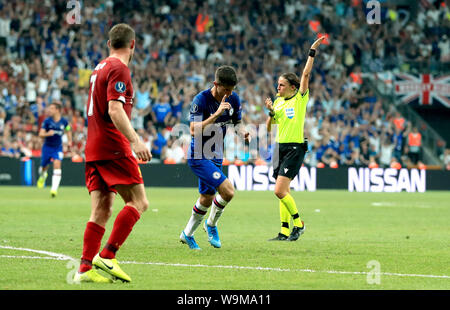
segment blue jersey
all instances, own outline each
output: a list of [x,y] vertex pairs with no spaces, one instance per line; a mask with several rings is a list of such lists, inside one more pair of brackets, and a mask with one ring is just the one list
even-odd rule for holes
[[[221,116],[216,119],[213,127],[209,128],[208,127],[204,128],[200,141],[199,137],[192,137],[191,142],[191,146],[188,155],[188,159],[210,159],[221,163],[223,158],[223,144],[226,131],[226,125],[231,124],[238,124],[241,120],[241,105],[239,96],[234,92],[225,100],[231,105],[231,109],[225,110]],[[207,119],[218,110],[220,103],[213,96],[210,88],[201,92],[194,98],[190,108],[190,122],[201,122]],[[216,136],[218,134],[221,136]]]
[[70,129],[68,121],[64,118],[61,117],[59,121],[55,122],[52,117],[50,117],[45,119],[41,127],[47,131],[53,130],[54,131],[54,135],[52,136],[46,137],[44,142],[44,146],[53,147],[61,147],[62,145],[62,137],[64,134],[65,130],[69,130]]
[[158,103],[153,106],[153,110],[155,114],[158,123],[163,123],[165,118],[170,111],[171,113],[172,108],[170,104],[168,103]]

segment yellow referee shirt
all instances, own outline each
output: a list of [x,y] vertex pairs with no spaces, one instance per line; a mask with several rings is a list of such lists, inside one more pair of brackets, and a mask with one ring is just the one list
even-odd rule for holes
[[309,88],[302,97],[300,90],[292,97],[286,100],[285,98],[279,97],[273,102],[273,108],[275,115],[273,118],[273,122],[278,125],[276,138],[276,142],[281,143],[304,143],[304,122],[306,113],[306,109],[309,97]]

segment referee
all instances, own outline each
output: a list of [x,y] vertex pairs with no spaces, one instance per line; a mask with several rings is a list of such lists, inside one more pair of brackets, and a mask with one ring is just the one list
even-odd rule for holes
[[[266,122],[268,132],[270,132],[272,124],[277,124],[278,128],[276,138],[276,143],[273,155],[273,176],[276,181],[275,186],[275,194],[279,200],[281,230],[278,236],[268,241],[296,241],[305,230],[305,226],[299,215],[295,201],[290,194],[290,183],[298,173],[303,162],[307,146],[304,136],[304,123],[309,93],[308,85],[311,72],[317,47],[319,46],[325,37],[321,37],[314,42],[309,51],[309,55],[300,80],[295,73],[285,73],[280,76],[278,80],[278,96],[274,102],[268,97],[265,102],[266,107],[269,111],[269,117]],[[291,232],[289,226],[291,216],[293,219],[293,228]]]

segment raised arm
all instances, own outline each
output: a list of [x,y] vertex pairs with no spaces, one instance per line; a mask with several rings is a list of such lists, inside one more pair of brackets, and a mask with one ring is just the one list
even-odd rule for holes
[[326,37],[322,37],[318,39],[312,44],[312,45],[310,49],[308,58],[306,63],[301,77],[300,86],[300,92],[302,95],[307,91],[309,84],[309,80],[312,69],[313,64],[314,62],[314,58],[316,51],[316,50],[321,43],[325,38]]

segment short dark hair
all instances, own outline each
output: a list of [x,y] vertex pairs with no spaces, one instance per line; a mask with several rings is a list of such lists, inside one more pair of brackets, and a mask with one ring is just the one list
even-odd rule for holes
[[132,27],[127,24],[123,23],[119,24],[117,24],[111,28],[108,34],[108,35],[110,42],[112,48],[115,49],[125,48],[130,46],[131,41],[135,39],[135,32]]
[[221,66],[216,70],[215,75],[215,79],[218,84],[226,86],[234,86],[238,83],[237,78],[236,72],[234,68],[230,66]]
[[49,106],[53,105],[58,111],[61,111],[62,109],[62,104],[58,102],[52,102]]
[[289,72],[288,73],[284,73],[280,76],[282,77],[288,81],[290,85],[294,85],[298,90],[300,86],[300,80],[298,76],[295,73]]

